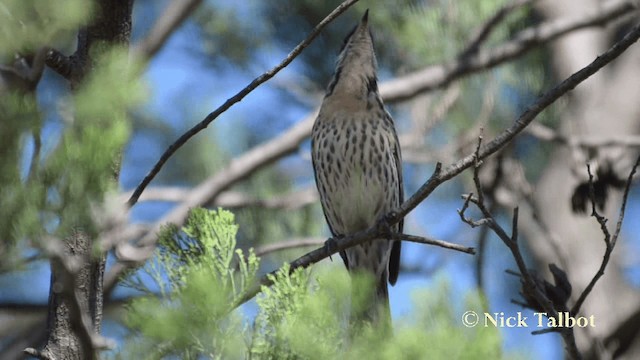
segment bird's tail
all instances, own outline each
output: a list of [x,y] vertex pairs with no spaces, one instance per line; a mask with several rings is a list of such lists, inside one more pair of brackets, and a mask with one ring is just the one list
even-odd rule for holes
[[[390,326],[391,322],[391,317],[389,305],[388,280],[386,273],[375,281],[375,288],[367,287],[370,293],[369,296],[362,296],[362,293],[355,294],[355,291],[361,291],[358,286],[353,287],[354,291],[352,295],[352,319],[359,323],[363,322],[367,322],[376,326]],[[355,315],[353,312],[355,309]]]

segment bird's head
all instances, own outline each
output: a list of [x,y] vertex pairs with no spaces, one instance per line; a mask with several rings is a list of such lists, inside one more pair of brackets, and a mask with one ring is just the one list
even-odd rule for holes
[[327,96],[337,93],[344,95],[354,95],[358,97],[363,96],[366,98],[369,93],[373,92],[377,92],[377,63],[374,49],[373,38],[368,23],[368,9],[359,23],[347,36],[344,41],[338,58],[335,72],[327,91]]

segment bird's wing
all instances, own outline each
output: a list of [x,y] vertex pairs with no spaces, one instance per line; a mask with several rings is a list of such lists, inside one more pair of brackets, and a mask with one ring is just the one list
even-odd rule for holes
[[[398,181],[398,187],[397,189],[399,202],[396,207],[401,205],[404,201],[403,179],[402,172],[402,161],[400,145],[396,132],[393,129],[393,134],[395,141],[394,156]],[[401,245],[401,241],[398,240],[393,242],[389,263],[389,283],[393,286],[396,282],[398,277],[400,265]],[[401,233],[403,232],[404,218],[398,224],[397,232]]]

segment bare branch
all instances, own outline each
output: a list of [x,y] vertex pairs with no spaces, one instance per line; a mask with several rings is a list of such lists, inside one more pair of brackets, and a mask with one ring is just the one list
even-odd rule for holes
[[[591,194],[592,200],[592,215],[596,218],[602,229],[606,246],[605,252],[600,266],[597,272],[577,299],[571,310],[572,315],[578,314],[584,302],[599,279],[603,276],[620,233],[623,221],[628,197],[632,181],[635,174],[640,163],[640,157],[638,157],[627,179],[622,202],[615,230],[613,235],[610,234],[606,226],[606,219],[597,213],[593,194]],[[593,188],[592,181],[593,177],[590,170],[589,171],[591,192],[593,192]]]
[[598,213],[597,210],[595,194],[593,182],[593,173],[592,175],[590,164],[587,163],[587,168],[589,179],[588,183],[589,185],[589,194],[591,201],[592,207],[592,211],[591,216],[595,217],[599,224],[604,235],[604,241],[608,249],[610,245],[611,234],[610,234],[606,225],[608,219]]
[[256,88],[274,76],[296,58],[315,38],[320,33],[323,28],[357,1],[358,0],[346,0],[337,7],[314,28],[305,40],[304,40],[291,51],[282,62],[273,68],[256,78],[248,85],[215,110],[209,114],[204,119],[182,135],[166,150],[152,169],[138,186],[131,197],[127,202],[130,207],[136,203],[140,195],[161,169],[164,164],[172,155],[176,151],[192,137],[204,129],[219,116],[250,93]]
[[536,0],[517,0],[503,6],[492,16],[483,23],[473,34],[465,49],[461,53],[459,57],[461,58],[465,58],[477,52],[480,47],[486,40],[494,29],[511,13],[520,8],[530,4]]
[[608,147],[617,146],[635,148],[640,147],[640,136],[629,135],[614,137],[590,136],[580,136],[580,137],[562,134],[544,125],[537,123],[527,128],[527,133],[541,140],[553,142],[569,146],[588,148]]
[[380,91],[386,101],[388,96],[396,101],[412,98],[416,94],[444,86],[456,79],[468,74],[490,68],[519,56],[535,47],[548,42],[577,29],[604,24],[625,15],[637,11],[633,0],[614,0],[604,3],[592,11],[577,16],[548,21],[537,26],[526,29],[515,35],[513,39],[502,44],[492,49],[481,50],[472,56],[464,59],[457,59],[451,62],[431,66],[384,83],[380,85]]
[[136,247],[130,245],[125,242],[120,242],[116,252],[119,258],[131,262],[142,262],[152,254],[156,239],[156,234],[165,223],[182,224],[187,217],[191,208],[196,207],[213,199],[219,194],[238,181],[245,178],[255,171],[270,164],[278,158],[283,148],[288,149],[292,152],[296,150],[299,143],[306,137],[307,131],[310,131],[312,123],[303,122],[296,125],[286,133],[289,137],[282,139],[281,143],[269,142],[255,147],[246,153],[232,160],[228,166],[190,191],[180,204],[156,222],[147,234],[138,242]]
[[[540,97],[522,113],[512,126],[506,129],[480,149],[478,156],[481,160],[496,152],[509,142],[534,120],[536,116],[562,96],[574,88],[624,52],[630,46],[637,41],[640,36],[640,25],[636,25],[631,31],[604,53],[598,57],[591,63],[566,79]],[[429,195],[434,189],[442,183],[456,176],[466,169],[472,166],[476,160],[476,155],[472,154],[451,165],[444,171],[435,173],[412,197],[405,201],[393,219],[394,221],[404,217]]]
[[434,239],[422,236],[418,236],[398,233],[392,233],[391,238],[395,240],[405,241],[429,245],[433,245],[448,249],[462,252],[474,255],[476,250],[472,247],[466,247],[458,244],[452,243],[442,240]]
[[143,39],[133,46],[132,53],[142,59],[147,60],[155,55],[162,47],[170,36],[184,21],[202,2],[202,0],[175,0],[170,2],[165,10],[155,23],[153,27]]
[[[432,66],[380,84],[380,92],[386,103],[391,103],[405,100],[420,93],[446,85],[457,78],[495,66],[521,55],[536,46],[547,42],[574,30],[606,23],[634,9],[632,1],[616,0],[604,5],[597,11],[569,19],[554,20],[523,31],[513,40],[491,50],[481,51],[463,62],[457,61]],[[263,74],[209,115],[202,121],[184,134],[169,147],[135,190],[128,202],[129,206],[133,206],[144,190],[157,174],[169,157],[190,138],[205,128],[222,113],[276,73],[289,63],[299,54],[327,23],[337,16],[355,1],[346,1],[319,24],[306,39],[291,52],[283,62],[268,72]],[[306,124],[296,124],[296,129],[300,126],[309,128],[300,142],[310,135],[314,115],[310,115],[305,120]],[[294,128],[293,128],[263,145],[281,143]],[[294,151],[284,145],[275,157],[280,157]]]
[[[310,115],[307,120],[297,124],[291,129],[275,139],[256,147],[247,153],[233,160],[227,168],[193,190],[188,198],[168,215],[159,220],[151,232],[140,241],[138,249],[127,249],[138,254],[130,259],[127,265],[120,263],[116,264],[105,278],[105,284],[112,287],[122,272],[151,256],[155,242],[155,234],[162,224],[168,222],[176,224],[182,223],[188,214],[190,208],[198,205],[222,191],[239,179],[242,179],[255,171],[285,154],[295,151],[297,147],[310,133],[314,115]],[[511,127],[506,129],[490,142],[479,149],[477,158],[481,160],[496,152],[509,142],[529,124],[547,107],[620,55],[640,37],[640,26],[636,26],[606,52],[597,58],[590,64],[574,74],[543,95],[520,116]],[[390,214],[387,220],[391,225],[397,223],[434,191],[438,186],[456,176],[466,169],[474,165],[476,155],[472,154],[442,170],[442,164],[437,163],[434,173],[411,198],[404,202],[400,208]],[[306,267],[331,255],[320,248],[290,263],[293,270],[299,267]],[[358,244],[367,240],[376,232],[374,228],[341,239],[340,244],[347,244],[344,248]],[[599,17],[590,18],[591,23],[583,21],[581,26],[593,25],[595,20],[604,21]],[[389,93],[396,96],[396,100],[401,99],[401,94],[386,89]],[[133,248],[130,244],[119,244],[124,247]],[[260,284],[268,283],[265,277]],[[350,242],[344,241],[351,238]]]
[[[466,197],[464,209],[459,212],[461,218],[467,223],[473,224],[478,223],[465,217],[464,212],[467,208],[469,202],[473,202],[482,213],[483,217],[482,221],[496,234],[509,249],[517,264],[520,275],[522,290],[522,294],[527,302],[522,304],[528,307],[539,306],[545,311],[546,316],[556,318],[558,313],[557,306],[559,305],[564,307],[564,304],[556,304],[551,299],[544,281],[529,271],[522,255],[519,249],[518,240],[518,218],[519,212],[518,207],[514,208],[512,220],[512,229],[510,237],[507,233],[497,222],[484,203],[482,194],[483,192],[479,178],[479,169],[481,164],[478,159],[480,155],[480,144],[483,137],[479,137],[478,146],[474,155],[474,184],[479,195],[476,199],[469,195]],[[563,338],[567,352],[572,359],[581,359],[575,341],[575,337],[572,328],[564,328],[558,331]],[[541,334],[546,332],[535,331],[533,334]]]
[[269,244],[261,246],[255,249],[255,254],[260,257],[277,251],[293,249],[297,248],[313,246],[317,246],[321,245],[325,243],[326,239],[318,237],[319,238],[313,238],[291,239],[286,241]]
[[[304,255],[289,263],[291,272],[299,268],[305,268],[348,248],[379,238],[384,235],[381,225],[386,222],[383,220],[370,228],[344,237],[328,239],[325,244],[330,242],[331,246],[323,246]],[[435,245],[471,254],[474,254],[474,249],[463,247],[459,245],[436,240],[396,233],[391,233],[391,238],[417,242],[419,243]],[[262,286],[267,286],[271,284],[270,275],[274,275],[279,270],[274,270],[269,274],[262,277],[259,282],[255,284],[239,299],[234,308],[249,300],[259,293]]]
[[[236,191],[226,191],[222,192],[210,201],[203,203],[203,205],[211,207],[223,207],[229,209],[234,209],[250,207],[259,207],[269,209],[296,209],[316,202],[318,198],[317,190],[313,187],[309,187],[299,190],[295,190],[285,194],[279,195],[264,199],[249,195],[245,193]],[[155,201],[168,202],[182,202],[189,194],[192,189],[184,187],[172,186],[165,187],[151,187],[146,189],[139,199],[139,202]],[[118,196],[123,199],[122,204],[131,195],[131,191]]]

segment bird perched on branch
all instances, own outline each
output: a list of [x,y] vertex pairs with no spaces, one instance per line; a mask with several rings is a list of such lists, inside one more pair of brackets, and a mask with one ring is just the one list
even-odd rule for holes
[[[392,210],[398,207],[403,201],[402,171],[400,147],[393,120],[385,108],[377,88],[377,62],[375,57],[373,40],[368,24],[368,9],[359,23],[345,39],[337,61],[336,69],[328,88],[312,131],[312,159],[316,182],[325,217],[334,238],[339,238],[371,227]],[[339,252],[350,273],[358,272],[367,273],[375,278],[375,294],[367,305],[363,315],[367,320],[378,321],[381,314],[390,320],[387,282],[395,285],[399,270],[401,242],[381,238]],[[389,230],[402,233],[403,225],[402,220]]]

